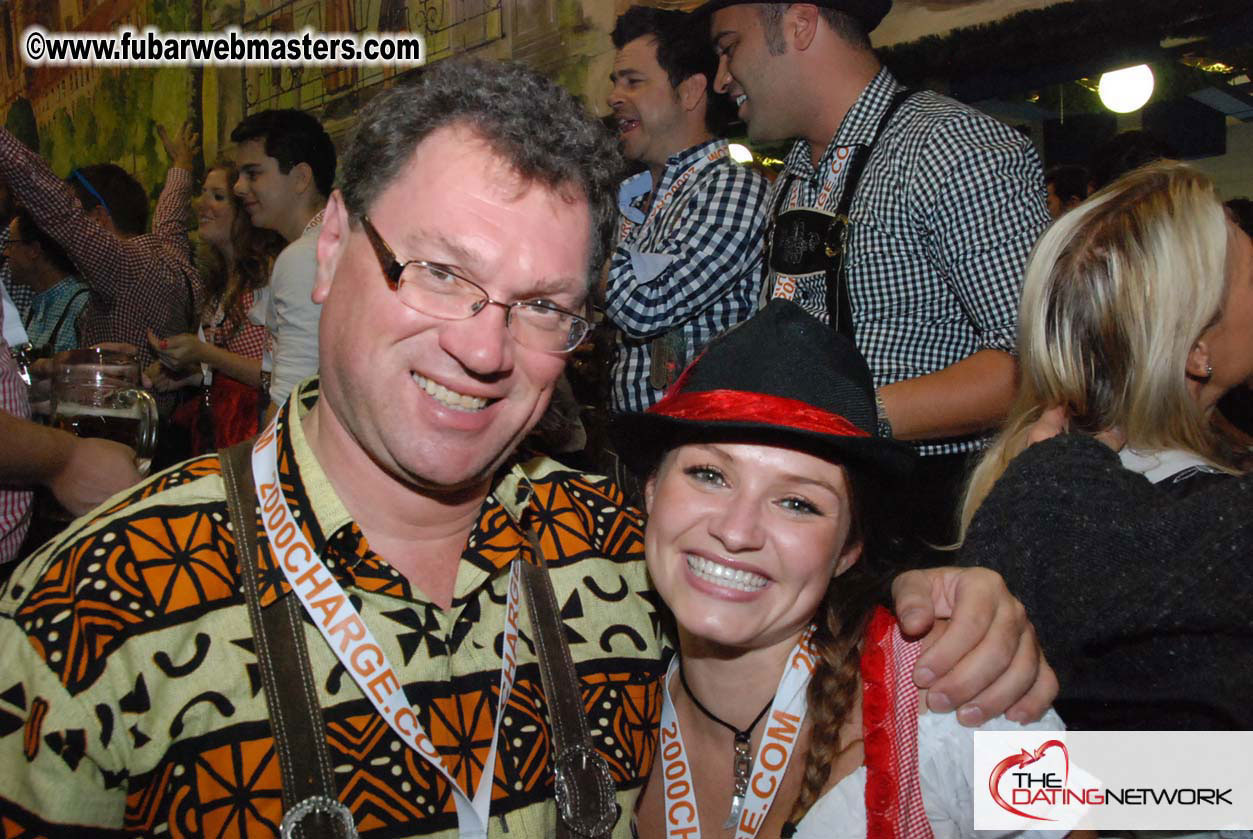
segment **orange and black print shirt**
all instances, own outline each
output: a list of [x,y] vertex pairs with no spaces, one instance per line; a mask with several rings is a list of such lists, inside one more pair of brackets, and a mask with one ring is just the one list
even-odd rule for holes
[[[0,595],[0,837],[108,835],[243,838],[277,837],[282,814],[280,775],[216,455],[186,462],[107,502],[20,566]],[[481,776],[497,708],[501,641],[510,560],[530,555],[525,538],[496,497],[517,489],[504,478],[494,486],[465,549],[451,609],[439,610],[374,552],[333,492],[294,419],[317,400],[317,380],[309,381],[279,415],[279,469],[295,516],[394,664],[423,725],[463,789],[472,792]],[[662,672],[656,601],[646,584],[640,516],[611,484],[540,459],[524,466],[535,492],[527,511],[546,555],[595,743],[615,775],[621,812],[614,834],[629,835],[629,813],[654,758]],[[457,821],[449,784],[386,725],[309,620],[305,632],[339,796],[366,837],[456,836]],[[490,836],[552,837],[555,823],[550,732],[527,611],[523,604],[516,682],[505,713],[495,768]],[[261,533],[260,575],[263,606],[290,595]]]

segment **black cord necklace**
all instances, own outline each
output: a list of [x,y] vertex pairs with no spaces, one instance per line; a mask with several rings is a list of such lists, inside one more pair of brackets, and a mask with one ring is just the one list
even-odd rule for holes
[[770,699],[746,729],[741,730],[712,713],[698,700],[687,681],[681,659],[678,667],[680,682],[695,706],[704,716],[731,731],[734,735],[734,760],[733,764],[734,784],[734,791],[731,810],[723,828],[734,828],[739,820],[746,797],[752,765],[752,756],[750,750],[751,733],[773,705],[774,697]]

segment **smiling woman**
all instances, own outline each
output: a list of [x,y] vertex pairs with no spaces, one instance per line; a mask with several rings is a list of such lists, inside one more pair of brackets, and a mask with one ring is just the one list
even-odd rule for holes
[[[792,303],[776,299],[750,320],[714,341],[658,404],[645,413],[619,416],[615,431],[641,471],[652,471],[647,486],[646,559],[651,580],[676,619],[680,649],[664,686],[660,752],[637,813],[639,836],[717,835],[734,826],[738,836],[903,836],[927,821],[942,836],[970,835],[974,830],[969,779],[974,737],[951,713],[919,715],[920,693],[899,676],[911,670],[920,646],[904,639],[884,603],[886,582],[903,552],[884,522],[890,488],[909,473],[914,455],[904,444],[878,436],[870,373],[851,343]],[[1051,711],[1035,728],[1059,728],[1060,720]],[[999,717],[984,727],[1016,728]]]
[[[273,262],[286,243],[277,233],[255,227],[232,189],[239,171],[232,161],[220,158],[206,173],[200,195],[193,203],[202,247],[199,266],[206,293],[198,332],[167,335],[150,334],[149,342],[157,358],[145,372],[158,391],[184,389],[187,396],[172,417],[173,424],[185,430],[191,448],[179,455],[199,454],[236,443],[255,435],[259,429],[261,359],[267,336],[266,327],[249,321],[255,298],[267,287]],[[185,127],[174,139],[164,136],[171,155],[190,155],[196,139]]]

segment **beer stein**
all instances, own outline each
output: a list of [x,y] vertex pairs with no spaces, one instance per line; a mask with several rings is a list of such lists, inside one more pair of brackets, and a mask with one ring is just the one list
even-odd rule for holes
[[147,474],[155,449],[158,420],[156,402],[150,394],[139,387],[139,364],[136,354],[114,350],[92,348],[72,350],[57,355],[52,390],[51,425],[81,437],[106,438],[136,449],[139,472]]

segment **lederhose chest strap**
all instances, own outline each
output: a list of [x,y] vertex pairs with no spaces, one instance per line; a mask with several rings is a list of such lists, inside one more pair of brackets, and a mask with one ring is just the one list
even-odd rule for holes
[[254,636],[254,644],[265,693],[282,779],[283,839],[294,836],[304,839],[350,839],[357,835],[349,810],[339,803],[322,720],[323,716],[311,670],[299,603],[292,595],[262,610],[258,583],[257,546],[258,516],[256,495],[252,485],[251,440],[219,451],[224,482],[244,592]]
[[[796,262],[809,268],[821,265],[825,274],[826,304],[830,327],[852,339],[855,335],[851,298],[847,273],[847,245],[849,221],[852,204],[858,190],[862,173],[882,133],[901,105],[917,91],[909,89],[897,91],[880,117],[869,143],[858,145],[852,150],[838,204],[833,214],[821,219],[811,218],[819,214],[799,207],[786,212],[795,215],[809,245],[802,253],[792,255]],[[764,270],[786,271],[785,250],[777,240],[783,235],[781,219],[795,176],[786,173],[771,214],[766,237],[768,256]]]
[[533,532],[526,530],[536,562],[522,564],[522,580],[537,649],[542,686],[548,705],[552,743],[555,795],[559,819],[557,837],[607,837],[618,816],[612,775],[604,758],[593,748],[578,681],[564,633],[564,627],[543,555]]

